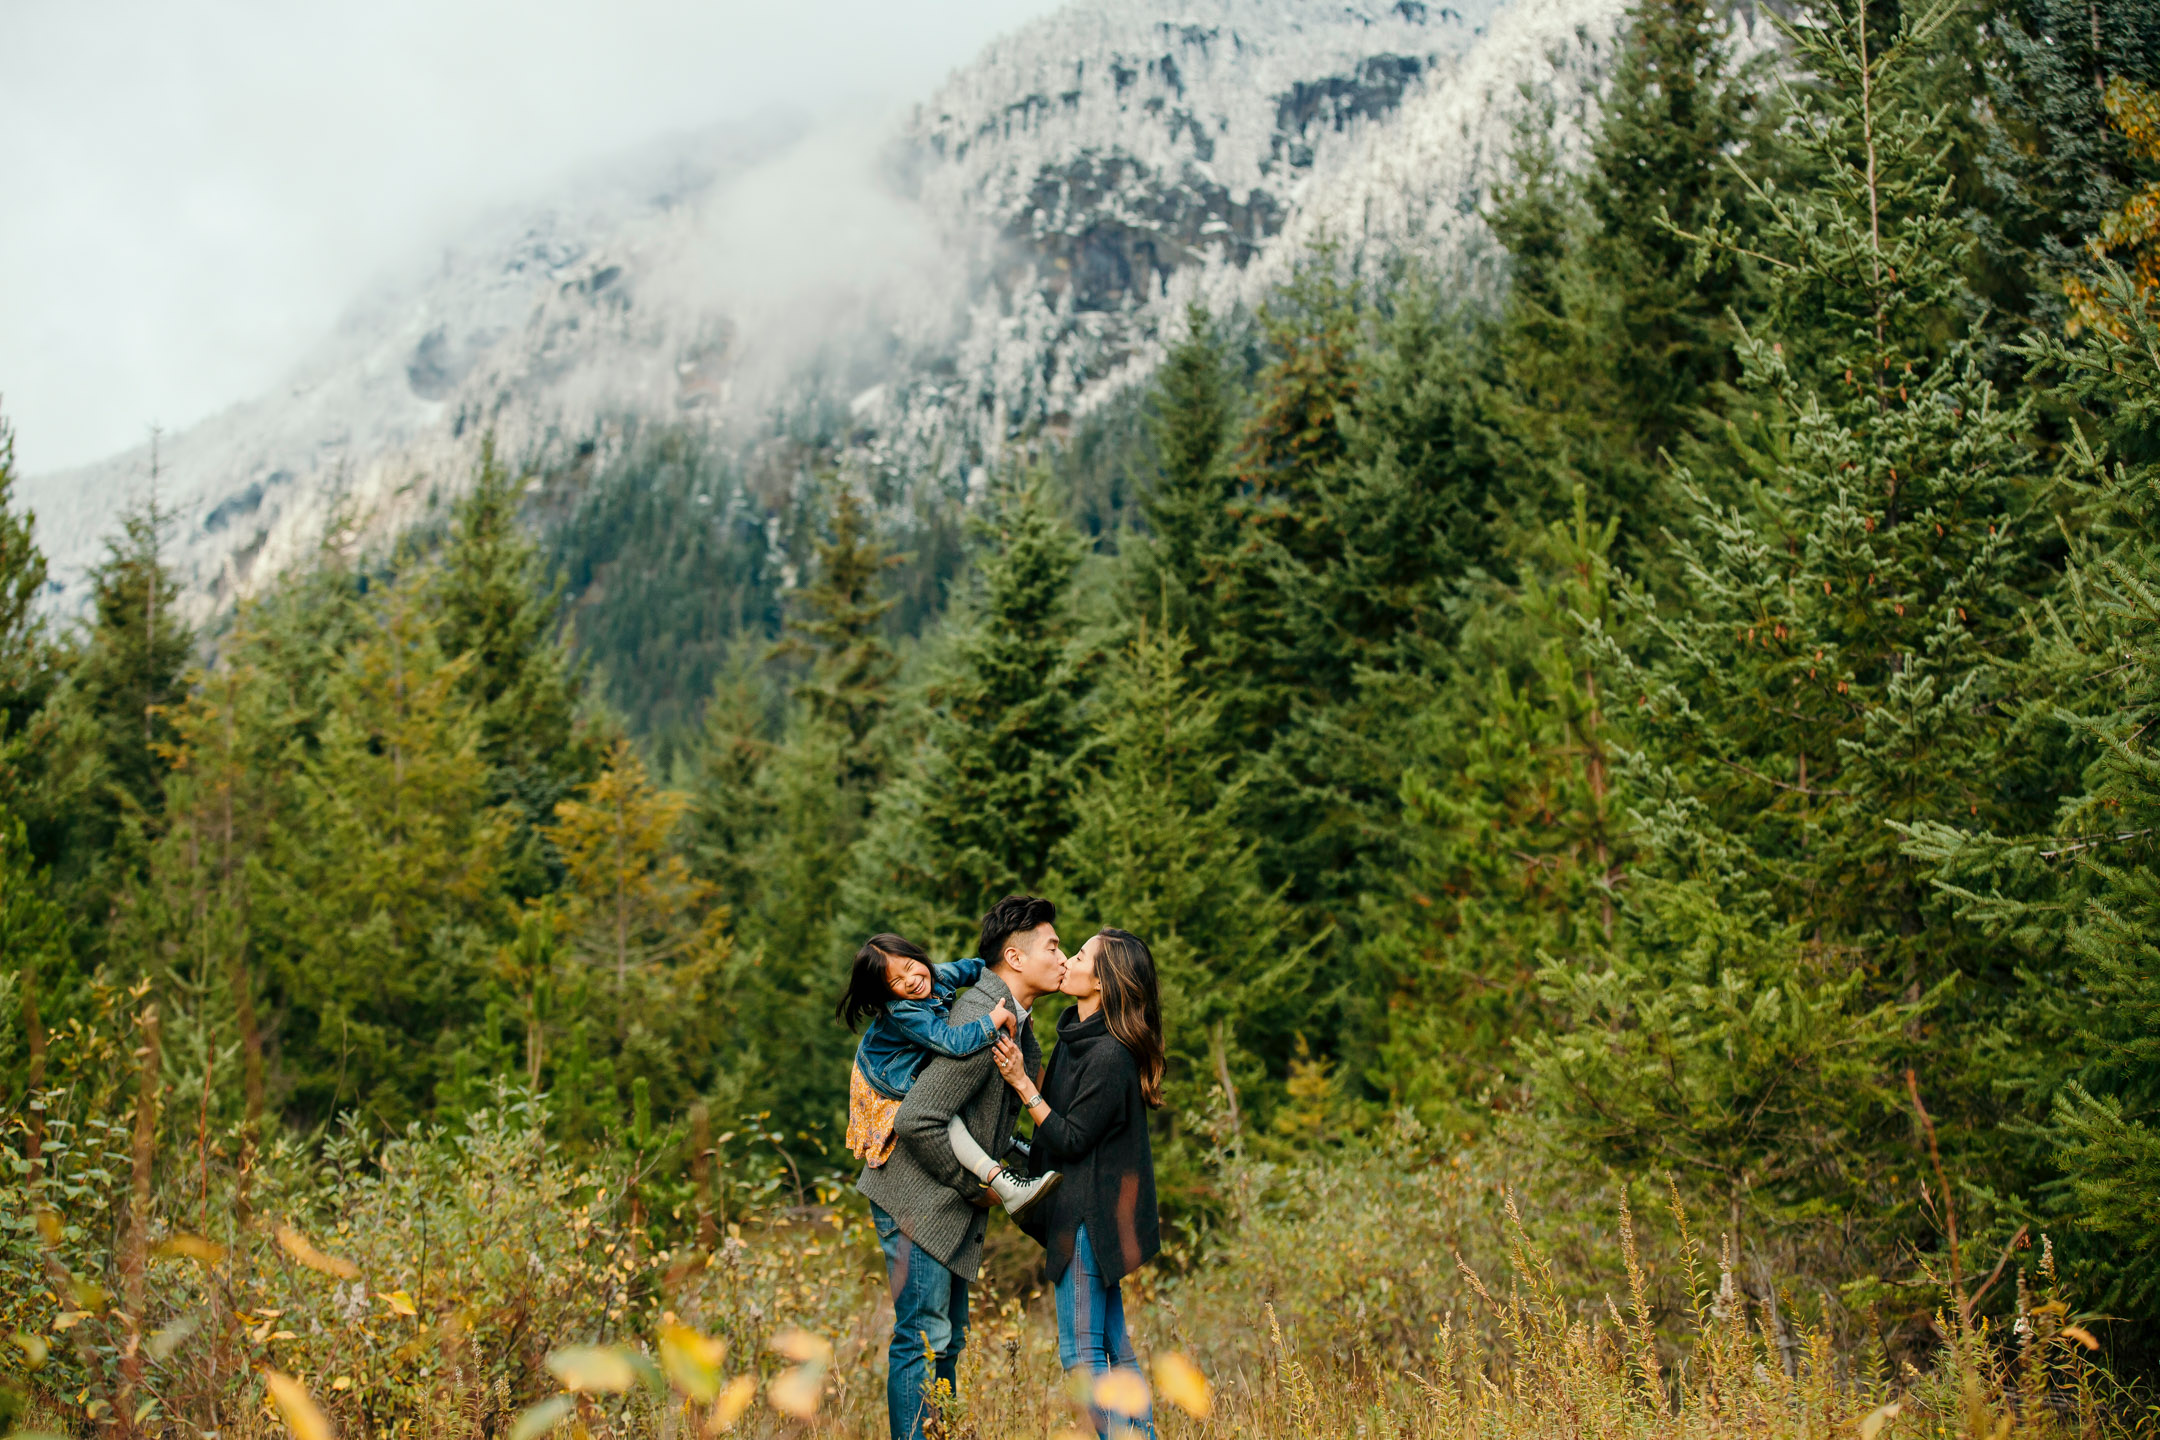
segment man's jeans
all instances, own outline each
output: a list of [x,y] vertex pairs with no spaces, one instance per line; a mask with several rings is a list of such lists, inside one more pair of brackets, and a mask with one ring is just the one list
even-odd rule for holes
[[895,1312],[894,1326],[888,1352],[887,1402],[891,1440],[921,1440],[925,1410],[924,1387],[928,1378],[942,1380],[957,1393],[956,1366],[967,1335],[969,1283],[908,1241],[892,1217],[873,1203],[870,1207],[887,1265]]
[[[1096,1380],[1114,1368],[1138,1372],[1139,1367],[1126,1329],[1120,1287],[1114,1283],[1105,1284],[1084,1224],[1077,1231],[1072,1259],[1064,1275],[1054,1285],[1061,1365],[1069,1372],[1083,1365]],[[1150,1411],[1135,1417],[1109,1414],[1091,1403],[1090,1413],[1099,1436],[1155,1438]]]

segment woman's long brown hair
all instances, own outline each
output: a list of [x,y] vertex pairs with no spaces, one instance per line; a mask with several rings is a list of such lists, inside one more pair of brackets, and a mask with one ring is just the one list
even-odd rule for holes
[[1102,989],[1102,1010],[1108,1030],[1137,1061],[1142,1097],[1151,1108],[1163,1105],[1163,1083],[1166,1061],[1156,965],[1148,946],[1137,937],[1121,929],[1105,928],[1098,933],[1103,941],[1095,973]]

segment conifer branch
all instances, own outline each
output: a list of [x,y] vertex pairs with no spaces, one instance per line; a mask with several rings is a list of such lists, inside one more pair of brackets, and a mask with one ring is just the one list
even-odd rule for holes
[[2058,842],[2057,848],[2036,851],[2040,859],[2053,859],[2143,837],[2154,833],[2155,827],[2147,828],[2073,842]]

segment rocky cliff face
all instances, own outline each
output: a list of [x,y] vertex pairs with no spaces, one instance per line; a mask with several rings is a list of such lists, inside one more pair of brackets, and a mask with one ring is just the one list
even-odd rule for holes
[[1063,11],[996,44],[919,110],[908,138],[923,162],[915,191],[930,214],[960,221],[953,238],[968,264],[970,304],[955,347],[968,388],[897,375],[877,396],[881,433],[964,432],[972,461],[992,460],[1005,442],[1064,424],[1152,370],[1189,300],[1218,311],[1256,303],[1315,241],[1332,237],[1360,264],[1415,251],[1474,285],[1489,247],[1479,214],[1523,116],[1550,110],[1567,146],[1590,115],[1621,6],[1612,0],[1470,0],[1460,9],[1413,3],[1336,6],[1244,0],[1187,3],[1167,19],[1161,7],[1104,0]]
[[[786,433],[902,481],[964,493],[1012,442],[1058,429],[1150,371],[1189,299],[1220,310],[1256,302],[1319,236],[1334,237],[1355,264],[1414,250],[1473,284],[1490,268],[1479,213],[1524,114],[1552,114],[1566,144],[1590,113],[1622,0],[1464,0],[1462,7],[1299,0],[1082,0],[992,46],[893,130],[834,134],[783,121],[672,142],[567,188],[562,199],[465,237],[430,274],[408,276],[360,304],[290,385],[165,440],[159,454],[159,502],[173,513],[173,554],[199,613],[212,612],[307,554],[327,533],[384,535],[421,517],[468,473],[480,433],[492,429],[512,455],[605,442],[612,418],[665,416],[727,434],[751,451]],[[146,492],[150,456],[139,452],[28,483],[65,612],[81,605],[84,573],[120,506]]]

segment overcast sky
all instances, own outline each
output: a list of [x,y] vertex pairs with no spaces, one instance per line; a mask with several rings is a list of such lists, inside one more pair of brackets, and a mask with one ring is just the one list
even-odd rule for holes
[[551,179],[650,137],[788,106],[811,114],[919,99],[993,36],[1056,6],[1048,0],[300,0],[0,0],[0,409],[17,427],[19,465],[29,473],[88,461],[140,442],[153,422],[175,429],[273,385],[384,267],[425,251],[488,206],[544,193]]

